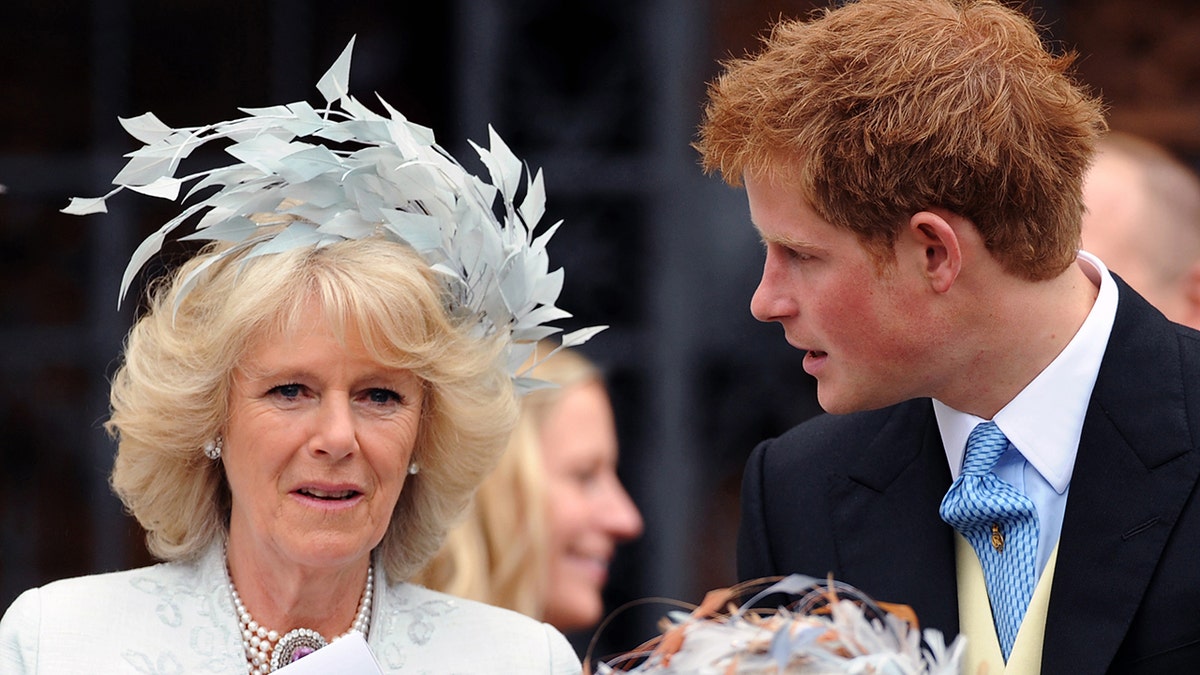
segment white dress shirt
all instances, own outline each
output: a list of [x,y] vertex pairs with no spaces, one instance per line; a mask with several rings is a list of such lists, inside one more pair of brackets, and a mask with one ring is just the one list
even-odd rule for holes
[[[1098,290],[1096,301],[1080,328],[1060,354],[1032,381],[995,415],[993,420],[1012,444],[1001,458],[991,472],[1031,499],[1037,510],[1039,525],[1037,568],[1039,577],[1058,541],[1085,414],[1116,315],[1118,296],[1115,282],[1102,261],[1084,251],[1079,251],[1077,263]],[[933,400],[934,408],[953,479],[961,473],[967,438],[976,425],[986,420]]]

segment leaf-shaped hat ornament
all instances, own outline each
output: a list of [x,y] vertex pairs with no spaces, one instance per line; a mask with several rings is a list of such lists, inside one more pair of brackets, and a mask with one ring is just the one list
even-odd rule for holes
[[[160,250],[168,234],[199,213],[194,232],[180,239],[226,241],[234,244],[208,263],[236,254],[252,258],[303,246],[321,247],[340,240],[382,235],[413,247],[445,279],[451,291],[451,313],[475,318],[479,335],[509,332],[508,366],[521,393],[542,385],[522,368],[539,341],[561,330],[547,324],[571,315],[555,306],[563,284],[563,269],[550,270],[546,245],[562,221],[533,236],[544,211],[545,195],[542,171],[532,174],[489,125],[489,148],[471,143],[490,174],[490,182],[470,173],[434,140],[433,130],[411,122],[380,97],[387,116],[375,113],[348,93],[349,71],[354,38],[317,85],[327,105],[319,110],[304,102],[242,111],[248,116],[199,127],[171,128],[151,113],[119,121],[144,146],[126,155],[130,160],[112,181],[116,188],[100,198],[74,198],[62,212],[77,215],[106,212],[106,201],[125,189],[160,198],[192,203],[138,245],[123,275],[118,307],[139,270]],[[219,139],[229,143],[225,150],[237,163],[176,177],[181,162],[200,146]],[[606,327],[594,325],[562,336],[561,347],[580,345]],[[199,268],[185,283],[185,294],[205,270]],[[262,219],[262,213],[280,213],[280,219]],[[200,192],[213,189],[204,199],[193,200]],[[524,197],[516,202],[523,183]]]

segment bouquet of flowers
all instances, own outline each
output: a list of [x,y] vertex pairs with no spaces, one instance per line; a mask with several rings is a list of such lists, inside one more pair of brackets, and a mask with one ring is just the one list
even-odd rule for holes
[[[966,641],[960,635],[948,646],[939,630],[921,630],[910,607],[877,602],[847,584],[795,575],[710,592],[702,604],[689,612],[671,611],[661,622],[662,634],[633,651],[597,664],[596,675],[610,675],[621,672],[667,675],[807,675],[818,674],[959,675]],[[776,593],[800,597],[798,601],[769,610],[752,609],[761,600]],[[763,586],[761,590],[739,607],[731,601]]]

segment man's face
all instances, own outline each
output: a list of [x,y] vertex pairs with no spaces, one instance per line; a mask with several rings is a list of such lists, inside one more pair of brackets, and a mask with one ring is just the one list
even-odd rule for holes
[[878,408],[920,395],[920,365],[928,351],[919,299],[920,278],[895,263],[881,271],[855,235],[824,220],[796,190],[769,180],[745,177],[751,217],[766,247],[766,259],[759,285],[751,301],[751,313],[762,322],[779,321],[790,345],[805,352],[804,369],[818,381],[818,401],[827,412],[841,413]]

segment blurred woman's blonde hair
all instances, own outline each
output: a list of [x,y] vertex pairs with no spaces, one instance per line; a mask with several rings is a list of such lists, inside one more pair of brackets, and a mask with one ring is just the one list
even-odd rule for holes
[[[533,377],[557,385],[532,391],[522,399],[518,421],[499,464],[481,485],[463,521],[450,531],[438,555],[412,580],[432,589],[510,609],[541,620],[545,614],[548,545],[544,463],[541,444],[541,427],[567,389],[578,385],[604,381],[600,369],[577,351],[562,349],[539,364],[532,372]],[[546,355],[554,346],[545,343],[539,345],[538,354]]]

